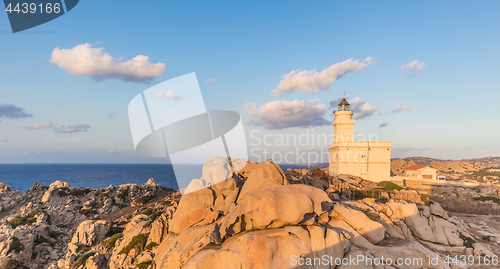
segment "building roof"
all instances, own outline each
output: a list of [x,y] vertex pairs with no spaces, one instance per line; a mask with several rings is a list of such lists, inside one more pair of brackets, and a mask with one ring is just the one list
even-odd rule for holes
[[347,101],[346,98],[343,98],[341,102],[338,104],[339,106],[343,105],[347,105],[345,106],[350,105]]
[[414,165],[416,166],[410,166],[403,169],[405,170],[418,170],[426,167],[428,166],[418,166]]

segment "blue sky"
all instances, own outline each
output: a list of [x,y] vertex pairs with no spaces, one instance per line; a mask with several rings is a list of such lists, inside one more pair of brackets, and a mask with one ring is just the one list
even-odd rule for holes
[[[207,109],[230,109],[240,113],[246,122],[249,117],[245,104],[262,107],[274,101],[314,102],[324,106],[323,118],[328,121],[333,120],[329,103],[347,93],[351,100],[356,97],[377,108],[356,123],[355,133],[376,134],[381,141],[391,141],[393,146],[392,157],[423,156],[448,159],[500,156],[499,132],[500,68],[499,1],[422,1],[418,2],[324,1],[286,1],[270,3],[266,1],[228,2],[162,1],[151,2],[123,1],[81,1],[74,9],[60,18],[24,32],[12,34],[6,13],[0,11],[0,104],[9,104],[22,109],[33,117],[0,116],[0,162],[77,162],[138,163],[163,161],[139,156],[135,153],[129,129],[127,107],[133,97],[157,83],[196,71]],[[168,70],[148,82],[127,82],[122,79],[102,77],[100,82],[88,76],[75,76],[49,61],[54,48],[71,49],[78,45],[87,43],[125,61],[140,55],[148,56],[153,63],[163,63]],[[278,97],[268,96],[280,83],[282,76],[298,69],[321,71],[335,64],[351,59],[362,62],[370,56],[375,62],[358,72],[351,72],[332,82],[327,90],[316,92],[290,92]],[[322,133],[333,133],[332,125],[291,127],[283,129],[266,129],[254,123],[245,125],[246,133],[256,130],[272,134],[305,132],[307,127]],[[78,132],[62,133],[53,128],[29,129],[30,124],[43,124],[48,121],[66,126],[89,125]],[[423,65],[423,70],[400,70],[401,65],[415,61]],[[393,112],[400,103],[410,111]],[[206,83],[206,79],[216,79],[211,83]]]

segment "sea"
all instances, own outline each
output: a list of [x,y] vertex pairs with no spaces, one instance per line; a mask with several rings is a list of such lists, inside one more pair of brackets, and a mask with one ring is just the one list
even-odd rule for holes
[[[176,189],[187,186],[191,179],[200,178],[202,173],[203,164],[190,164],[176,165],[176,172],[175,174],[171,164],[0,164],[0,182],[5,183],[15,189],[24,192],[28,190],[36,181],[40,181],[43,185],[48,186],[55,181],[60,180],[69,183],[74,187],[97,188],[105,188],[110,185],[117,186],[122,184],[133,183],[140,185],[148,181],[149,178],[153,178],[156,183],[168,188]],[[307,167],[302,165],[291,165],[285,164],[281,166],[283,170],[290,168],[294,169]],[[176,178],[176,174],[180,177],[183,178]]]

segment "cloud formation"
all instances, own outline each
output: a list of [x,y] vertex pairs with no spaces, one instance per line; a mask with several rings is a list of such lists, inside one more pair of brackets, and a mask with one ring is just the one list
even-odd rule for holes
[[276,89],[271,91],[270,96],[274,97],[278,97],[285,93],[288,93],[300,91],[315,93],[319,91],[323,91],[328,89],[330,85],[347,73],[358,72],[376,62],[370,57],[361,62],[358,60],[353,61],[352,58],[340,63],[336,63],[328,67],[319,73],[315,70],[294,70],[289,73],[282,76],[282,79]]
[[183,96],[181,95],[176,95],[172,90],[166,91],[168,92],[163,93],[163,91],[157,92],[156,95],[157,97],[175,101],[182,100],[183,98]]
[[267,103],[262,106],[258,106],[252,103],[245,104],[245,109],[248,116],[246,122],[251,125],[261,126],[267,129],[281,129],[295,127],[308,127],[328,125],[331,123],[324,118],[324,116],[326,109],[326,105],[318,103],[319,99],[308,101],[302,101],[294,100],[292,101],[278,100]]
[[374,114],[377,110],[381,108],[381,106],[377,107],[370,103],[366,102],[362,99],[358,97],[356,97],[349,101],[350,105],[351,103],[351,108],[353,112],[353,118],[356,119],[362,119],[370,116]]
[[92,48],[92,44],[87,43],[78,45],[71,49],[60,49],[59,47],[53,50],[51,58],[49,62],[56,65],[70,74],[74,76],[90,76],[98,81],[108,78],[117,78],[125,81],[146,82],[151,80],[156,77],[161,76],[168,68],[162,63],[153,63],[148,56],[142,55],[138,55],[130,60],[125,61],[120,57],[111,57],[108,53],[103,51],[103,48]]
[[405,104],[403,103],[399,103],[401,104],[398,104],[396,108],[393,110],[391,111],[395,113],[402,112],[406,112],[411,111],[411,107],[408,105],[409,106],[404,106]]
[[117,116],[117,112],[116,111],[113,113],[108,115],[108,118],[112,118],[116,116]]
[[379,128],[383,128],[389,125],[391,123],[389,122],[384,122],[386,123],[382,123],[379,127]]
[[205,81],[207,83],[212,83],[216,82],[216,79],[210,78]]
[[90,127],[91,129],[91,126],[87,124],[83,124],[69,125],[66,127],[65,125],[49,122],[47,122],[43,124],[31,124],[26,128],[31,129],[53,129],[55,132],[60,133],[68,133],[83,132],[87,132]]
[[24,109],[21,108],[10,104],[0,104],[0,118],[7,118],[12,119],[25,118],[32,117],[32,115],[31,114],[27,114]]
[[412,61],[407,63],[400,66],[400,70],[404,72],[407,77],[410,78],[414,77],[418,75],[422,75],[423,74],[425,70],[424,69],[426,65],[422,60],[422,62],[416,61],[418,60],[414,60]]

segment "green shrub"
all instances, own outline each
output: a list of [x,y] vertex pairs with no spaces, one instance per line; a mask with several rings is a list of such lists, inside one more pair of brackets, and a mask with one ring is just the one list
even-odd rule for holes
[[112,236],[104,241],[103,241],[102,245],[109,249],[113,249],[115,247],[116,243],[117,240],[123,236],[123,234],[121,233],[117,233]]
[[146,261],[140,263],[136,265],[137,268],[142,269],[146,269],[151,265],[152,261],[150,260]]
[[492,201],[496,203],[500,203],[500,198],[487,196],[482,196],[480,197],[475,197],[472,199],[479,201]]
[[92,190],[88,189],[82,189],[78,188],[80,189],[74,189],[71,191],[70,191],[69,195],[76,196],[82,196],[87,194]]
[[12,237],[12,242],[10,243],[9,252],[14,251],[15,253],[19,253],[25,250],[24,246],[21,243],[19,239],[16,237]]
[[152,225],[152,221],[150,221],[146,222],[143,226],[143,228],[147,228],[151,226]]
[[149,216],[153,221],[157,219],[156,218],[160,216],[162,214],[158,212],[155,212]]
[[1,269],[29,269],[29,268],[21,264],[19,261],[15,260],[11,260]]
[[399,190],[397,191],[404,189],[404,188],[392,182],[388,181],[380,181],[377,186],[385,190],[390,191],[395,190]]
[[89,248],[90,247],[84,244],[78,244],[77,247],[76,253],[77,251],[77,253],[87,251]]
[[64,229],[62,228],[67,228],[67,225],[61,224],[56,225],[57,229],[58,228]]
[[118,253],[121,254],[128,254],[132,249],[136,249],[137,251],[137,253],[141,253],[144,249],[147,238],[144,234],[140,234],[136,236],[132,238],[132,239],[127,246],[126,246]]
[[464,241],[464,246],[466,246],[466,248],[472,248],[472,244],[476,243],[476,241],[472,238],[466,236],[462,234],[460,234],[460,238]]
[[143,214],[149,216],[152,214],[153,214],[153,210],[150,208],[146,208],[146,209],[142,211],[137,213],[137,215],[139,214]]
[[68,187],[61,187],[58,189],[66,192],[70,190]]
[[143,195],[145,196],[142,196],[136,199],[135,202],[135,203],[139,204],[143,204],[146,203],[152,199],[154,197],[147,195]]
[[56,239],[61,235],[64,234],[56,231],[51,231],[50,233],[50,237]]
[[31,225],[37,221],[37,218],[29,218],[27,221],[28,224]]
[[376,214],[371,212],[366,212],[366,211],[364,212],[367,217],[371,220],[374,221],[378,221],[380,218],[380,216]]
[[71,268],[77,268],[84,264],[87,260],[89,258],[94,255],[95,255],[95,252],[91,252],[87,253],[78,258],[71,266]]
[[158,246],[158,244],[154,242],[149,243],[148,245],[146,245],[145,249],[149,251],[151,251],[154,247]]
[[27,218],[33,218],[37,216],[38,214],[43,213],[44,215],[48,215],[46,211],[40,210],[35,210],[37,211],[32,211],[31,213],[27,215]]
[[118,227],[112,226],[114,227],[111,227],[109,232],[108,235],[108,236],[112,236],[116,234],[121,233],[125,230],[124,229],[123,227]]
[[161,201],[160,204],[164,205],[168,207],[168,206],[172,206],[173,205],[172,202],[168,201]]
[[96,204],[95,208],[99,208],[98,209],[103,207],[104,206],[104,202],[100,201]]
[[97,213],[97,211],[92,209],[81,209],[79,212],[79,213],[84,215],[88,217],[91,215],[93,215]]
[[117,226],[121,226],[126,224],[129,222],[125,221],[121,221],[117,223]]
[[175,192],[175,190],[171,188],[167,188],[163,186],[161,186],[161,189],[165,191],[171,192]]
[[121,189],[117,195],[116,196],[116,197],[121,199],[125,198],[128,194],[128,189]]
[[425,194],[420,194],[420,198],[423,203],[427,205],[430,202],[429,195]]
[[34,242],[36,246],[37,245],[44,243],[51,243],[48,241],[49,240],[43,237],[37,237]]
[[8,222],[8,226],[9,225],[14,229],[19,226],[25,225],[27,223],[27,219],[28,218],[24,217],[17,216],[12,219],[12,220]]
[[58,194],[60,197],[64,197],[68,195],[65,191],[60,190],[59,189]]
[[486,235],[481,238],[486,241],[490,241],[491,240],[491,236],[490,235]]

